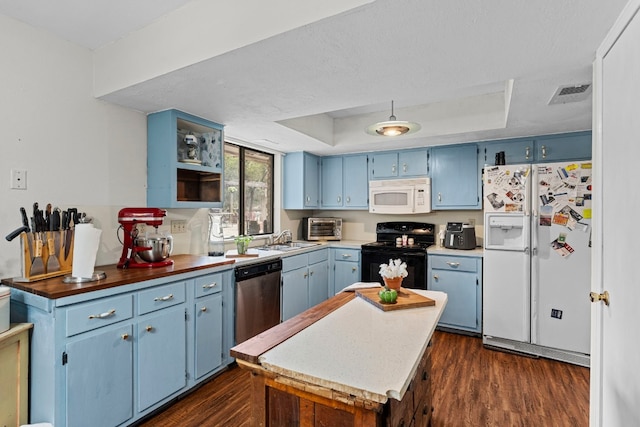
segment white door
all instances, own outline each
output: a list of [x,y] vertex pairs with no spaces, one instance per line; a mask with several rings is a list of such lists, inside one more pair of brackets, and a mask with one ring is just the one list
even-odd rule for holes
[[599,302],[592,304],[592,347],[590,424],[595,427],[640,426],[640,370],[638,366],[640,351],[640,336],[637,331],[640,324],[640,280],[638,274],[638,230],[637,219],[640,212],[640,194],[637,188],[640,153],[640,15],[640,0],[631,0],[597,52],[594,68],[594,166],[595,182],[592,291],[600,294],[609,291],[610,305]]

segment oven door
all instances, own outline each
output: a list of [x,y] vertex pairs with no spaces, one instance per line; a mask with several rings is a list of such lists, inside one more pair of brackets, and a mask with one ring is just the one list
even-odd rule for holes
[[406,288],[423,289],[427,289],[427,252],[415,252],[391,251],[382,248],[370,249],[363,247],[361,251],[362,255],[362,282],[377,282],[384,284],[379,272],[380,264],[388,264],[390,259],[400,259],[407,264],[407,268],[408,276],[403,280],[402,287]]

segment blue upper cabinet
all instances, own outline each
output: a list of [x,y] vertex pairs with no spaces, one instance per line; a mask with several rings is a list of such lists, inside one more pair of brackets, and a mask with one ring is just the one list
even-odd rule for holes
[[468,210],[481,209],[480,197],[481,191],[481,185],[478,164],[478,149],[476,144],[462,144],[450,146],[435,147],[431,149],[431,155],[432,167],[431,171],[432,193],[432,210]]
[[590,131],[578,132],[534,137],[482,142],[480,144],[479,166],[494,165],[496,161],[496,153],[505,152],[505,164],[517,164],[583,160],[591,159],[592,147]]
[[343,182],[344,208],[349,209],[368,209],[368,157],[365,153],[360,155],[351,155],[343,157]]
[[378,179],[386,179],[423,176],[429,176],[429,148],[421,148],[419,149],[405,150],[397,152],[388,152],[374,153],[370,155],[371,161],[369,165],[369,178],[373,180]]
[[416,149],[400,151],[398,154],[398,169],[400,177],[429,176],[429,150],[425,147],[420,149]]
[[534,158],[534,141],[532,137],[525,139],[515,139],[503,140],[492,142],[484,142],[479,144],[479,154],[478,158],[481,169],[485,165],[494,165],[496,162],[496,154],[504,151],[505,159],[505,164],[520,164],[531,163]]
[[317,156],[304,152],[297,152],[293,153],[289,153],[284,157],[283,164],[283,209],[313,209],[319,207],[319,174],[320,160]]
[[535,159],[536,163],[565,161],[580,160],[589,160],[592,156],[592,133],[589,131],[566,134],[552,135],[542,136],[535,139],[536,144]]
[[321,158],[321,207],[329,209],[368,209],[368,157],[365,153],[360,155],[330,156]]
[[385,152],[383,153],[373,153],[371,156],[371,161],[369,165],[369,173],[370,179],[385,179],[398,177],[398,152]]
[[164,208],[185,208],[222,207],[223,197],[223,150],[224,138],[222,125],[176,110],[168,110],[151,114],[147,117],[147,205]]
[[337,157],[323,157],[321,160],[321,206],[324,208],[343,208],[343,158],[339,156]]

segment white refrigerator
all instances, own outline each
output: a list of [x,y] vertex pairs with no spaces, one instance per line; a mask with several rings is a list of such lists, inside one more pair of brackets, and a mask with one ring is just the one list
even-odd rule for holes
[[553,358],[587,366],[589,362],[590,340],[590,304],[589,300],[591,255],[590,245],[591,227],[591,161],[527,165],[485,166],[484,180],[483,341],[486,345]]

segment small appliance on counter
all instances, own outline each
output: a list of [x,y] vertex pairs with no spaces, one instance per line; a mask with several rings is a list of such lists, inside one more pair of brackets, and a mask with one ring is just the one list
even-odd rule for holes
[[465,250],[471,250],[476,248],[476,242],[475,227],[470,224],[459,222],[448,222],[446,228],[444,246],[445,248]]
[[303,227],[303,236],[306,241],[316,241],[341,240],[342,236],[342,219],[333,217],[320,218],[319,216],[314,218],[303,218],[302,229]]
[[[172,249],[172,236],[159,234],[156,229],[163,223],[162,218],[166,216],[166,210],[155,208],[122,208],[118,214],[118,219],[124,232],[124,238],[122,255],[117,265],[118,268],[129,268],[162,267],[174,264],[173,260],[169,259]],[[155,228],[155,233],[140,233],[138,226],[143,224]]]

